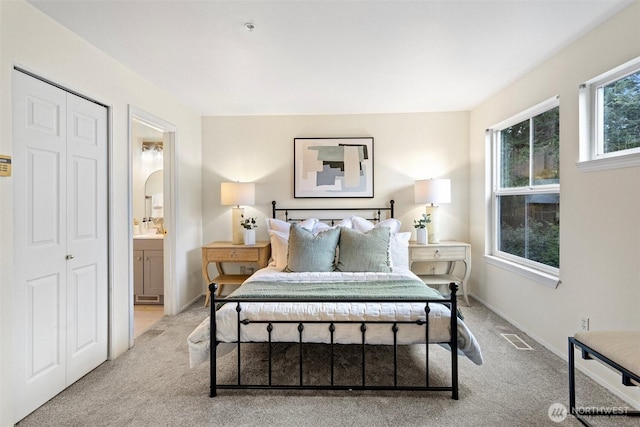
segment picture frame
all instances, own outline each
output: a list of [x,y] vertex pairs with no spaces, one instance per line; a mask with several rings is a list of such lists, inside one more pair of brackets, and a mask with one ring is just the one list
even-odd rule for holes
[[374,137],[336,137],[334,138],[294,138],[294,198],[374,198]]

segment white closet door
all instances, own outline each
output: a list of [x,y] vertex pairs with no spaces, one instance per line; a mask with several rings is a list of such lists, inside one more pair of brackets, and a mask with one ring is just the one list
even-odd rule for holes
[[14,414],[20,419],[64,388],[66,381],[66,271],[64,267],[66,252],[66,93],[14,70],[13,75],[13,127],[14,235],[14,358]]
[[107,172],[106,168],[107,128],[107,115],[106,108],[71,94],[67,94],[67,208],[66,212],[67,228],[67,255],[73,259],[67,260],[67,385],[71,384],[107,359],[107,304],[108,285],[107,256]]
[[[14,274],[14,332],[13,379],[14,415],[17,422],[106,359],[107,343],[107,301],[106,164],[106,111],[89,113],[75,104],[86,103],[89,109],[100,107],[27,75],[13,70],[13,102]],[[93,151],[79,148],[81,144],[94,146]]]

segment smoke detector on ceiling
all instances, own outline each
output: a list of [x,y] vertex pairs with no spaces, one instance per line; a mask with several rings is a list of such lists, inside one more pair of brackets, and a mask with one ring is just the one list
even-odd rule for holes
[[253,32],[255,28],[255,24],[252,22],[246,22],[244,25],[244,26],[249,32]]

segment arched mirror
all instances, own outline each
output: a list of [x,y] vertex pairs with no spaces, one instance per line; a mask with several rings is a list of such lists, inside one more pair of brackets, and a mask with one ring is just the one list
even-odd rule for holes
[[163,170],[157,170],[149,175],[145,184],[145,208],[147,217],[159,218],[163,218]]

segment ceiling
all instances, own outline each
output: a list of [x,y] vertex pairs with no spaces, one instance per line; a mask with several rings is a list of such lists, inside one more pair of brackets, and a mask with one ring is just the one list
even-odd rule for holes
[[[361,1],[301,0],[294,1],[188,0],[159,1],[53,0],[30,0],[29,2],[144,78],[173,95],[182,103],[203,115],[257,115],[382,113],[448,111],[468,111],[632,2],[612,0],[517,0],[423,1],[415,0]],[[244,26],[251,22],[255,27],[251,32]]]

